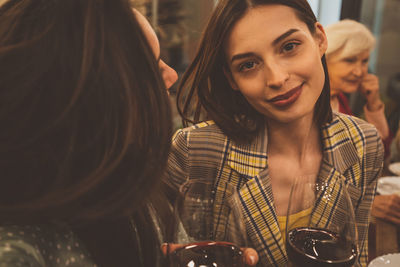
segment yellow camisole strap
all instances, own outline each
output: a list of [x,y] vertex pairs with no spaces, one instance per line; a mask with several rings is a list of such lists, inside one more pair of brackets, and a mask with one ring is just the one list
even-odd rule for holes
[[[294,223],[291,223],[291,229],[302,226],[307,226],[310,219],[312,208],[308,208],[308,209],[300,211],[300,212],[290,215],[290,221]],[[282,236],[284,244],[285,244],[286,234],[286,226],[287,216],[277,216],[279,226]]]

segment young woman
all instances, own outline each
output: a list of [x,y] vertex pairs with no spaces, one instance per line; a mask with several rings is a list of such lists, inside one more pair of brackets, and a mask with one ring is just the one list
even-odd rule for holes
[[[371,204],[374,197],[376,182],[382,167],[383,150],[379,135],[373,126],[353,117],[331,112],[329,82],[324,54],[328,45],[323,27],[317,21],[306,0],[220,0],[217,5],[204,32],[197,55],[185,74],[178,89],[178,105],[185,122],[196,125],[178,131],[174,137],[168,168],[169,184],[176,187],[190,179],[203,179],[215,181],[217,201],[222,198],[226,182],[236,186],[242,201],[241,205],[246,217],[247,232],[251,242],[250,247],[256,248],[260,256],[260,263],[265,266],[287,266],[288,261],[283,240],[284,228],[280,229],[277,217],[286,215],[291,184],[297,176],[312,174],[317,179],[329,182],[333,179],[344,179],[351,194],[357,221],[361,254],[358,261],[365,267],[367,259],[367,233]],[[320,214],[321,218],[328,220],[329,214]],[[332,203],[334,209],[339,208]]]
[[160,243],[157,219],[162,220],[165,200],[160,193],[160,181],[167,159],[172,131],[170,108],[166,88],[176,81],[176,73],[161,60],[158,41],[147,21],[137,12],[133,13],[129,0],[10,0],[0,7],[0,122],[3,127],[0,136],[0,255],[0,266],[159,266]]

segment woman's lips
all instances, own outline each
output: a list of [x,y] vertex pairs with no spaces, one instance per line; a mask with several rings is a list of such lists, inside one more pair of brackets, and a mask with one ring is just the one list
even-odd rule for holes
[[267,101],[277,106],[279,106],[281,107],[289,105],[293,103],[297,100],[300,95],[302,91],[302,85],[304,84],[301,84],[301,85],[291,90],[284,94],[280,95],[277,96]]
[[357,83],[361,82],[361,79],[342,79],[346,82],[351,83]]

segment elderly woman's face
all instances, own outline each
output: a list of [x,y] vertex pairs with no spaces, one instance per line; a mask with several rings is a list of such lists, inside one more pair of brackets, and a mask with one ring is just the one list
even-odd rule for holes
[[369,49],[356,55],[348,57],[342,57],[338,54],[334,53],[328,56],[327,60],[331,89],[331,94],[334,95],[340,93],[352,93],[356,91],[359,87],[362,81],[363,76],[368,72],[368,66],[370,53]]

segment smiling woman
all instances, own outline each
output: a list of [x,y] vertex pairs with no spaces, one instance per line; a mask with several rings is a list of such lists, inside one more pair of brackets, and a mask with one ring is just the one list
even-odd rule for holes
[[356,21],[350,20],[343,20],[327,26],[326,31],[329,44],[327,52],[327,61],[329,69],[329,74],[331,90],[331,104],[333,109],[340,112],[351,115],[353,114],[348,103],[347,97],[344,95],[359,91],[364,97],[366,101],[364,108],[364,112],[366,120],[374,125],[378,131],[385,144],[386,153],[389,149],[391,138],[388,123],[384,111],[384,104],[380,96],[378,76],[368,72],[368,67],[370,54],[375,45],[375,38],[366,26]]
[[[292,8],[281,5],[263,6],[249,10],[233,27],[226,46],[226,55],[228,63],[226,74],[233,89],[238,90],[252,107],[271,121],[282,122],[291,122],[305,116],[313,117],[314,105],[321,94],[324,83],[324,70],[320,60],[326,49],[326,40],[321,24],[316,25],[314,34],[312,34],[305,23],[298,19]],[[267,29],[267,33],[260,31],[260,27]]]
[[[307,176],[330,184],[331,178],[342,179],[355,191],[352,197],[359,235],[358,243],[360,250],[359,264],[365,266],[367,258],[367,230],[371,203],[374,196],[376,181],[382,166],[383,150],[379,136],[373,127],[361,120],[340,114],[332,113],[330,105],[330,84],[324,55],[327,48],[327,40],[323,27],[317,22],[307,0],[220,0],[217,5],[204,32],[196,57],[184,75],[178,90],[178,108],[186,125],[193,122],[194,126],[179,130],[175,135],[169,161],[167,181],[171,186],[177,188],[185,181],[195,179],[214,181],[217,201],[223,198],[227,183],[235,185],[241,198],[241,208],[245,216],[247,232],[252,245],[260,253],[260,263],[264,266],[287,266],[288,260],[283,239],[286,231],[277,218],[285,218],[288,205],[291,183],[299,176]],[[324,222],[331,224],[337,223],[331,214],[323,214]],[[229,227],[217,219],[215,227]],[[336,203],[328,203],[336,210],[343,208]]]

